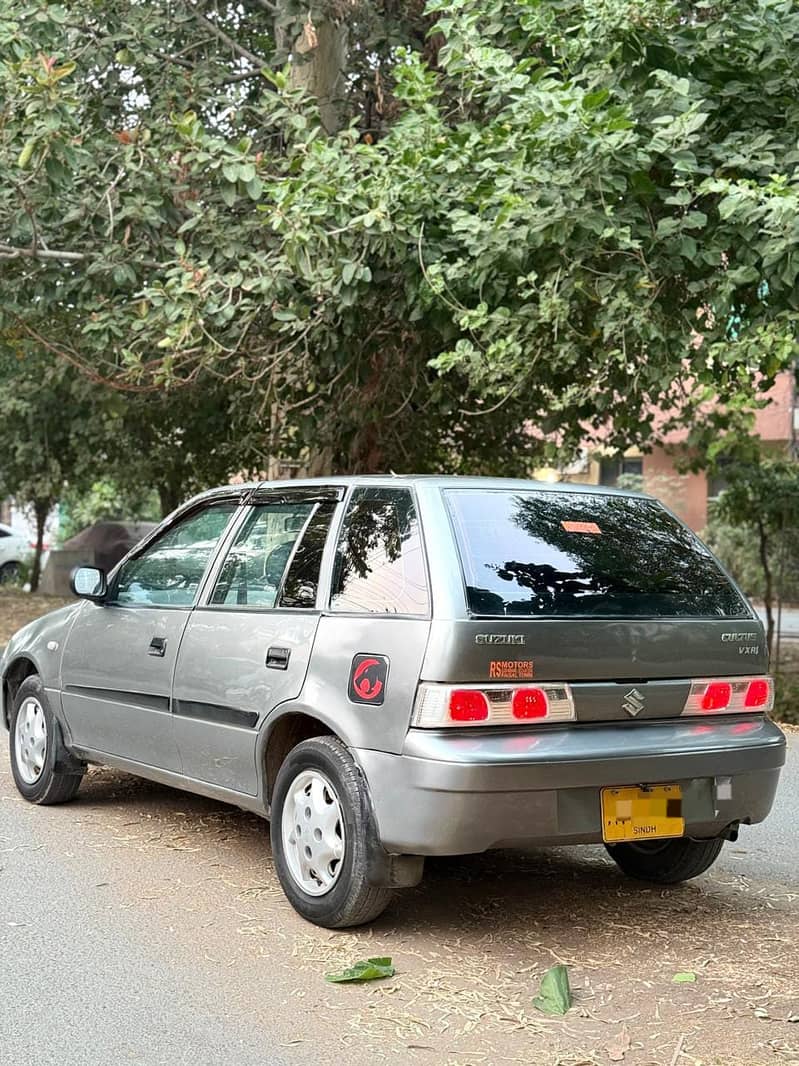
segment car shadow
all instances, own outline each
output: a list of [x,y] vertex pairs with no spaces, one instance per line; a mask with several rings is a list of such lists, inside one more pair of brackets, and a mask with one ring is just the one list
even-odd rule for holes
[[[731,875],[710,873],[694,881],[665,888],[624,877],[601,846],[589,845],[551,848],[510,849],[465,856],[427,859],[421,885],[398,892],[387,912],[371,925],[376,935],[401,928],[405,933],[473,934],[505,940],[521,935],[528,939],[538,930],[556,936],[566,952],[570,941],[592,928],[601,928],[606,935],[624,936],[627,930],[647,938],[665,935],[664,930],[677,929],[686,934],[702,925],[705,940],[709,922],[722,926],[738,919],[751,923],[754,910],[769,906],[765,899],[756,899]],[[96,812],[121,809],[127,828],[140,821],[150,834],[160,824],[165,840],[178,831],[209,857],[223,848],[226,861],[257,869],[261,878],[275,878],[267,823],[256,815],[223,803],[112,770],[92,769],[73,804]]]

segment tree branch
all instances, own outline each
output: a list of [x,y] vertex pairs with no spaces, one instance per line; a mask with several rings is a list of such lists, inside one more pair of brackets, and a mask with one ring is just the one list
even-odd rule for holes
[[202,24],[220,40],[242,57],[257,65],[259,69],[268,65],[265,59],[257,55],[236,41],[212,21],[200,12],[195,10],[194,15]]
[[83,253],[64,250],[53,250],[35,246],[22,248],[0,243],[0,259],[9,260],[24,257],[45,260],[61,260],[71,262],[82,262],[88,257]]

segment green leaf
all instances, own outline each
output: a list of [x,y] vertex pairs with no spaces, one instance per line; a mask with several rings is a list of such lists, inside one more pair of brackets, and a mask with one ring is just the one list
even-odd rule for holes
[[674,975],[672,979],[672,983],[692,983],[696,981],[696,973],[688,971],[690,972],[679,972]]
[[263,191],[263,184],[260,178],[254,175],[253,178],[246,183],[246,190],[248,195],[251,200],[257,201],[260,197]]
[[610,92],[606,87],[586,94],[583,98],[582,105],[585,110],[594,110],[600,107],[610,97]]
[[635,193],[646,198],[654,196],[657,191],[657,187],[645,171],[637,171],[630,174],[629,179],[630,186]]
[[544,1013],[555,1015],[565,1015],[572,1005],[572,996],[569,981],[567,967],[561,964],[552,967],[544,975],[541,981],[538,995],[533,1001],[534,1006]]
[[355,264],[351,262],[346,262],[342,271],[342,279],[345,285],[349,285],[353,279],[357,268]]
[[51,77],[55,80],[59,80],[73,73],[76,67],[76,63],[71,61],[53,69]]
[[362,961],[356,962],[353,966],[340,973],[325,975],[325,980],[331,983],[362,982],[391,977],[396,972],[389,957],[377,957]]
[[26,142],[19,155],[17,160],[17,164],[20,169],[25,169],[30,161],[36,144],[35,139],[31,138]]

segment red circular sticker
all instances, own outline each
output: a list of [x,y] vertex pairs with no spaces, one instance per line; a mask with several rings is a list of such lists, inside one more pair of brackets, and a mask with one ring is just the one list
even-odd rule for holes
[[348,695],[351,702],[365,703],[379,706],[384,701],[388,670],[388,659],[380,655],[360,653],[353,658],[350,675]]

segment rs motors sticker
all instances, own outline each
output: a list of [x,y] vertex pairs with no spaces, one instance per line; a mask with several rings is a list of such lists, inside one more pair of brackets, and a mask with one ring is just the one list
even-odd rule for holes
[[384,701],[389,664],[388,659],[384,656],[360,653],[354,656],[351,667],[348,690],[348,696],[351,702],[375,705],[381,705]]

